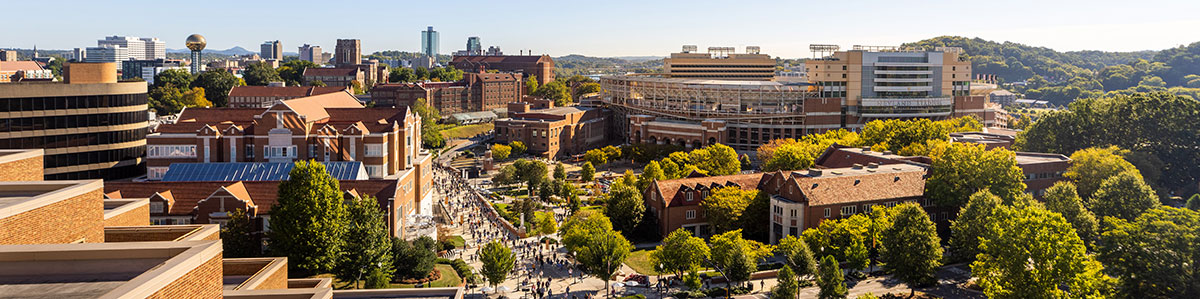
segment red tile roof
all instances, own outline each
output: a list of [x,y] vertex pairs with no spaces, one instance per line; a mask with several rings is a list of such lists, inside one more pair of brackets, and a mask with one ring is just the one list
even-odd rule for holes
[[[237,197],[245,196],[257,206],[260,214],[268,214],[277,200],[277,194],[279,181],[213,182],[146,182],[114,181],[105,183],[105,193],[111,193],[119,191],[126,198],[147,198],[157,193],[169,194],[175,200],[167,214],[173,215],[190,215],[199,202],[224,187]],[[339,181],[341,190],[346,191],[353,190],[355,194],[371,195],[381,200],[393,199],[397,197],[397,180],[359,180],[355,181]]]
[[0,71],[6,71],[29,70],[42,70],[43,68],[39,63],[32,61],[0,61]]
[[754,173],[752,174],[742,174],[722,176],[686,178],[658,181],[655,182],[654,186],[666,201],[666,206],[693,205],[700,203],[699,199],[689,202],[681,197],[676,199],[676,195],[685,187],[692,189],[700,187],[711,188],[717,185],[722,187],[734,184],[745,190],[756,190],[763,177],[762,173]]
[[879,166],[874,169],[869,168],[853,169],[849,168],[829,169],[821,170],[821,174],[816,176],[810,175],[806,172],[794,172],[789,183],[794,185],[802,194],[809,206],[814,206],[893,199],[899,199],[918,198],[924,196],[926,168],[921,166],[905,164]]
[[304,86],[239,86],[233,88],[230,92],[229,97],[279,97],[294,98],[325,94],[343,91],[348,91],[350,87],[342,87],[332,86],[326,87]]

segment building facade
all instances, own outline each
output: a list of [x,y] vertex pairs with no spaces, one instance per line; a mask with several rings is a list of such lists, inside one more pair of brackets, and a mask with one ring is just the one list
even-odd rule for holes
[[87,56],[84,60],[84,62],[93,63],[116,63],[118,69],[123,69],[123,65],[129,58],[128,48],[115,45],[102,45],[98,47],[90,47],[86,48]]
[[[180,60],[154,59],[155,60],[130,60],[122,62],[122,67],[121,78],[124,79],[141,78],[152,84],[153,77],[146,77],[147,69],[153,70],[157,68],[166,69],[181,67],[184,63]],[[152,72],[153,74],[157,74],[157,72]]]
[[336,43],[334,62],[335,66],[355,65],[360,64],[362,59],[361,41],[357,39],[338,39]]
[[509,103],[516,102],[521,99],[523,83],[521,74],[497,73],[465,73],[462,80],[455,82],[433,82],[389,84],[377,85],[371,91],[371,97],[377,106],[387,107],[391,106],[400,107],[413,105],[418,99],[426,99],[444,115],[468,112],[486,111],[498,108],[504,108]]
[[523,77],[536,76],[539,85],[544,85],[550,82],[554,81],[554,63],[552,58],[546,55],[536,56],[520,56],[489,55],[485,56],[454,56],[449,64],[456,68],[468,73],[475,73],[486,72],[490,70],[509,73],[521,73]]
[[0,61],[0,83],[36,81],[48,81],[56,79],[52,71],[44,68],[38,63],[33,61]]
[[543,109],[532,109],[529,102],[508,103],[509,118],[495,120],[495,143],[505,143],[520,141],[526,144],[529,152],[551,159],[555,159],[565,156],[581,154],[590,149],[598,148],[608,144],[608,132],[610,112],[604,109],[573,107],[551,107]]
[[318,65],[322,65],[328,62],[327,60],[323,60],[324,56],[320,46],[313,46],[308,44],[304,44],[298,48],[299,59],[302,60],[312,62]]
[[347,67],[325,68],[306,68],[303,73],[304,85],[310,85],[319,80],[327,86],[333,86],[348,87],[352,86],[352,82],[358,82],[359,86],[365,86],[366,80],[366,74],[363,70],[356,66],[351,66]]
[[15,50],[0,50],[0,61],[17,61],[18,59],[17,51]]
[[347,91],[286,100],[267,108],[188,108],[181,112],[174,123],[159,125],[148,137],[148,179],[160,179],[173,163],[256,162],[291,162],[297,160],[338,161],[362,161],[370,178],[394,177],[422,164],[428,154],[420,148],[420,117],[407,108],[365,108]]
[[348,87],[340,86],[314,87],[316,86],[234,86],[229,94],[228,103],[228,107],[237,108],[269,108],[283,101],[292,99],[338,92],[351,92]]
[[145,82],[117,82],[115,63],[77,63],[68,63],[64,68],[66,82],[20,83],[0,85],[0,149],[45,149],[45,174],[48,179],[117,179],[141,176],[145,170],[145,149],[148,123],[147,100],[147,86]]
[[696,46],[684,46],[682,53],[672,53],[669,58],[664,59],[664,65],[665,77],[675,78],[716,79],[745,80],[754,81],[756,80],[767,81],[773,80],[775,72],[775,60],[768,55],[758,53],[758,47],[753,46],[747,47],[747,53],[733,53],[733,47],[708,47],[708,53],[696,53]]
[[278,40],[274,41],[267,41],[260,45],[260,56],[265,60],[283,60],[282,43]]
[[439,33],[436,31],[434,31],[432,26],[428,26],[427,30],[421,32],[421,53],[428,57],[436,57],[439,52]]
[[469,37],[467,41],[466,48],[466,54],[476,56],[483,55],[483,49],[479,37]]

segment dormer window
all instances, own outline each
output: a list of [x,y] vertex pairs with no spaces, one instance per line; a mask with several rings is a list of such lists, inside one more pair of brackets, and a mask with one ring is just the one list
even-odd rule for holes
[[693,201],[693,193],[691,192],[686,192],[686,200],[690,202],[691,201]]

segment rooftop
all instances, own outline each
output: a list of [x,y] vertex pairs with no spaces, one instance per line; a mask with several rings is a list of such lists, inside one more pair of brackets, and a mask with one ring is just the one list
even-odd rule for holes
[[325,87],[305,86],[237,86],[232,89],[229,94],[230,97],[289,97],[291,98],[318,95],[348,90],[348,87],[329,86]]
[[181,276],[211,260],[220,257],[222,243],[217,240],[165,242],[101,243],[0,246],[0,298],[23,298],[30,293],[41,297],[61,299],[107,297],[147,297]]
[[[280,181],[287,180],[294,163],[244,162],[229,162],[225,163],[173,163],[167,173],[163,176],[162,181],[224,181],[228,182],[237,181]],[[354,161],[343,161],[339,162],[321,162],[332,177],[339,180],[367,180],[368,176],[362,162]]]
[[101,180],[83,180],[79,181],[36,181],[14,182],[0,182],[0,219],[9,217],[38,208],[69,199],[76,195],[102,188],[103,184]]

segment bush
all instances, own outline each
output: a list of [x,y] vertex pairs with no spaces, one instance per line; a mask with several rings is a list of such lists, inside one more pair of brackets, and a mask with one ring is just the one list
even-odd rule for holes
[[[726,288],[711,288],[703,291],[707,297],[712,297],[716,298],[721,297],[726,297]],[[734,286],[729,288],[732,295],[750,294],[750,288],[742,286]]]
[[633,295],[618,297],[618,299],[646,299],[646,297],[644,295],[640,294],[637,294]]
[[759,264],[757,267],[757,271],[764,271],[781,269],[784,265],[784,263],[782,262],[772,262],[774,263]]
[[672,294],[672,297],[678,298],[678,299],[701,298],[706,297],[706,294],[704,292],[696,291],[687,291],[685,292],[679,292]]
[[448,263],[465,282],[472,283],[477,283],[478,278],[472,270],[472,269],[464,260],[460,259],[456,259]]

